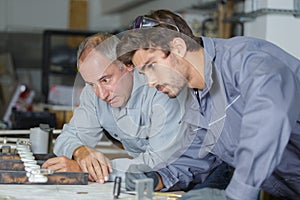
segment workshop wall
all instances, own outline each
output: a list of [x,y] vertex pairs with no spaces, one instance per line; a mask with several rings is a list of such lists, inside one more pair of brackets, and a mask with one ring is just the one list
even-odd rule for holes
[[252,21],[245,23],[245,36],[251,36],[261,38],[272,42],[276,44],[284,49],[291,54],[300,59],[299,43],[296,41],[299,41],[300,29],[300,15],[296,18],[291,12],[298,10],[300,14],[300,0],[258,0],[245,0],[245,12],[253,12],[258,11],[264,9],[273,9],[273,11],[267,14],[260,15],[253,19]]
[[[30,85],[39,95],[41,88],[41,78],[40,74],[42,59],[42,33],[44,29],[67,29],[69,26],[69,5],[72,0],[0,0],[0,53],[10,53],[20,82]],[[81,0],[88,2],[88,29],[92,31],[113,32],[122,30],[122,28],[127,28],[135,16],[157,9],[164,8],[176,11],[181,11],[185,17],[193,23],[197,20],[197,14],[204,16],[208,9],[198,9],[207,2],[219,2],[215,0],[157,0],[153,1],[145,0],[134,0],[114,1],[119,2],[113,5],[110,0]],[[257,37],[268,40],[277,44],[300,59],[300,53],[297,43],[300,32],[300,19],[290,15],[269,14],[255,17],[252,21],[244,22],[244,35]],[[264,8],[286,9],[290,10],[294,9],[294,2],[300,2],[296,0],[245,0],[245,6],[239,6],[246,12],[250,12]],[[234,5],[244,1],[240,0],[234,0]],[[210,11],[214,12],[215,7]],[[197,22],[195,26],[200,25]]]

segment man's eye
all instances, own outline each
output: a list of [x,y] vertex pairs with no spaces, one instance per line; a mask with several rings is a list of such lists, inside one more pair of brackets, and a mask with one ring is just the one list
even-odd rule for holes
[[110,78],[104,78],[103,80],[102,78],[100,82],[103,83],[108,83],[110,80]]
[[149,69],[150,67],[150,69],[154,67],[156,65],[153,63],[149,63],[151,64],[146,64],[139,68],[138,67],[138,72],[141,74],[145,74],[145,71]]
[[153,63],[147,65],[148,68],[151,68],[155,67],[155,64]]
[[144,75],[145,73],[141,71],[138,70],[138,73]]

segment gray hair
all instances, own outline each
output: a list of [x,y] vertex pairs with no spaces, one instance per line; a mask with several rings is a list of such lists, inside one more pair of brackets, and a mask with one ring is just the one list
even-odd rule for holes
[[79,46],[77,53],[77,68],[79,60],[84,59],[83,56],[85,57],[88,52],[92,50],[95,50],[99,52],[104,56],[119,65],[121,69],[123,65],[120,61],[117,60],[116,51],[117,44],[119,43],[119,39],[115,36],[111,34],[105,33],[98,33],[84,39]]

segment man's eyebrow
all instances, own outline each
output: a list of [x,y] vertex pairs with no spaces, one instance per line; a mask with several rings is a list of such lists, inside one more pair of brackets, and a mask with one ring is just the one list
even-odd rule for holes
[[[111,75],[105,75],[103,76],[98,79],[97,78],[97,82],[98,82],[110,76]],[[84,82],[91,85],[96,84],[91,82],[86,81]]]
[[102,81],[102,80],[110,77],[112,75],[105,75],[103,76],[98,79],[98,81]]
[[141,71],[144,71],[147,65],[149,65],[150,62],[151,64],[151,58],[147,60],[141,68]]

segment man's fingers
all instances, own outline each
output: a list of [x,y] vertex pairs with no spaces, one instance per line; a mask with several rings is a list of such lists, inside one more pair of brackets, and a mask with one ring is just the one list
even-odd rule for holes
[[109,173],[112,173],[113,171],[111,163],[109,159],[107,158],[106,157],[106,162],[108,167]]
[[[105,160],[107,161],[105,162],[100,161],[96,160],[93,162],[93,166],[94,172],[97,178],[97,182],[102,183],[106,182],[106,180],[107,182],[109,178],[109,174],[110,170],[109,168],[110,166],[110,162],[107,162],[108,161],[110,160]],[[95,178],[93,175],[92,176]]]
[[103,163],[99,163],[101,164],[102,173],[104,180],[104,181],[108,181],[108,178],[109,170],[107,162]]
[[88,179],[92,182],[96,182],[96,179],[95,181],[91,175],[89,175]]
[[[91,164],[87,166],[87,169],[89,174],[92,178],[92,179],[96,181],[96,182],[103,183],[105,182],[102,180],[101,181],[101,176],[99,175],[98,177],[97,173],[99,172],[96,172],[96,168],[95,168],[93,163],[91,163]],[[102,171],[101,172],[102,174]]]
[[48,168],[50,165],[46,160],[46,163],[45,161],[41,167],[44,168]]
[[80,167],[83,172],[89,172],[86,164],[84,163],[86,162],[78,162],[78,163]]
[[104,180],[104,175],[105,171],[104,170],[104,166],[102,165],[101,164],[98,160],[94,160],[93,165],[94,170],[97,177],[97,182],[102,183],[104,183],[105,179]]
[[89,173],[89,180],[92,181],[98,181],[98,179],[95,173],[95,171],[91,161],[81,160],[82,161],[78,161],[79,165],[83,172],[85,172]]
[[[51,165],[47,167],[44,167],[51,170],[52,170],[56,172],[62,171],[63,167],[61,165],[57,164],[55,165]],[[42,168],[44,168],[43,165]]]
[[81,168],[83,172],[87,172],[89,175],[89,180],[93,182],[97,180],[93,178],[91,174],[91,172],[89,172],[88,168],[84,165],[80,165]]
[[94,149],[87,147],[83,148],[85,149],[78,149],[82,152],[80,154],[77,152],[76,160],[83,171],[88,172],[89,174],[89,179],[92,180],[96,181],[100,183],[103,183],[109,179],[109,175],[112,171],[112,167],[109,159],[100,152],[94,150]]
[[43,163],[42,168],[47,168],[52,165],[56,165],[54,164],[59,163],[59,157],[55,157],[57,158],[51,158],[47,160]]
[[[69,171],[65,168],[59,168],[53,171],[57,172],[67,172]],[[48,169],[49,169],[49,168],[48,167]],[[53,169],[52,168],[52,170],[53,170]]]

